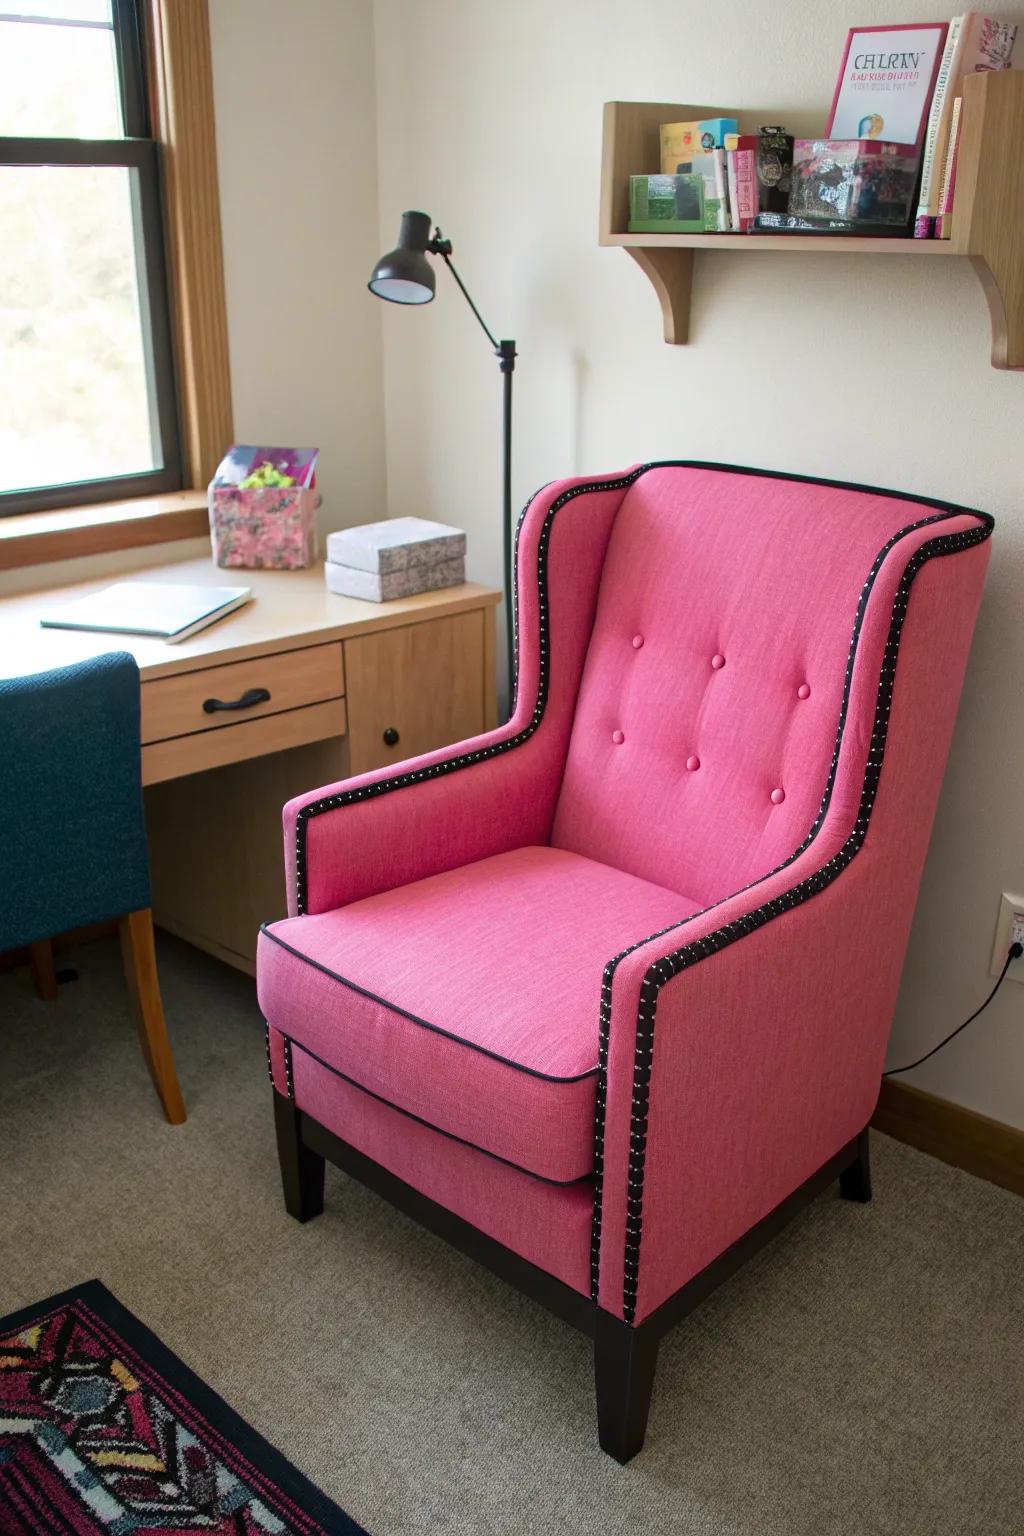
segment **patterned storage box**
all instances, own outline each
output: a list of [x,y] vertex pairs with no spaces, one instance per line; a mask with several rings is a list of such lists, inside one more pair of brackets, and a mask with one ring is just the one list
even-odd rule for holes
[[304,568],[314,563],[319,555],[316,518],[321,496],[315,490],[316,449],[271,448],[235,444],[221,462],[209,488],[210,529],[215,563],[221,568],[276,569]]
[[465,580],[466,533],[450,526],[414,517],[401,517],[333,532],[328,536],[325,576],[329,589],[338,594],[379,602],[460,584]]
[[241,488],[211,485],[209,492],[210,527],[215,563],[220,567],[290,569],[307,567],[315,563],[318,553],[316,513],[320,503],[319,493],[314,490],[291,488]]

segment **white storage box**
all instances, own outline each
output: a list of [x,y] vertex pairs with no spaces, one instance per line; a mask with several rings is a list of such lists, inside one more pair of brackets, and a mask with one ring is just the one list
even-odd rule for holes
[[380,602],[460,584],[465,580],[466,533],[447,525],[407,516],[337,531],[328,536],[325,576],[329,589],[339,594]]

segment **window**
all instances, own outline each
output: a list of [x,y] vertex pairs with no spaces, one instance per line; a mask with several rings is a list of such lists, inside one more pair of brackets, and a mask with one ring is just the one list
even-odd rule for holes
[[0,0],[0,514],[143,495],[180,488],[182,478],[168,310],[156,143],[149,133],[138,0],[15,0],[11,10]]

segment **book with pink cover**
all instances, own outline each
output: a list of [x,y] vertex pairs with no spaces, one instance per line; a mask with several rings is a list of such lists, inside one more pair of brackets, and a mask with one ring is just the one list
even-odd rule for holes
[[754,218],[759,211],[756,172],[758,135],[731,133],[725,136],[725,144],[730,195],[730,205],[733,231],[741,233],[748,232]]

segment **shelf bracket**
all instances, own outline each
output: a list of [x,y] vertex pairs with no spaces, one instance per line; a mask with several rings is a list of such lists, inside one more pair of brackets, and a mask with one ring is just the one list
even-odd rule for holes
[[628,247],[629,254],[637,263],[653,285],[661,306],[665,343],[680,345],[688,342],[694,253],[693,249],[679,248]]
[[964,103],[953,221],[953,250],[969,257],[986,295],[992,324],[992,365],[999,369],[1024,369],[1024,156],[1019,149],[1024,125],[1024,71],[983,72],[967,76],[963,83]]

